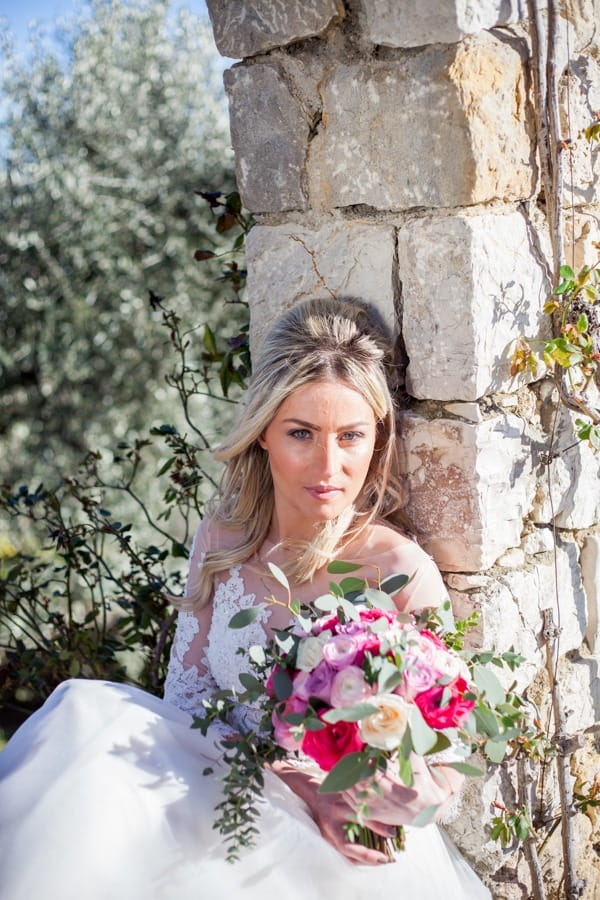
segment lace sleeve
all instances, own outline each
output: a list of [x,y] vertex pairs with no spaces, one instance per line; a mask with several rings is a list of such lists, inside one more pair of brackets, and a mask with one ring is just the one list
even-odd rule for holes
[[[207,641],[212,617],[212,604],[208,604],[198,611],[179,611],[164,688],[164,700],[191,715],[200,715],[203,711],[203,700],[212,697],[219,689],[218,684],[212,676],[206,654]],[[190,556],[190,566],[186,589],[186,595],[192,586],[206,550],[207,532],[206,525],[202,522],[195,536]],[[216,723],[210,729],[222,735],[232,732],[225,724]]]

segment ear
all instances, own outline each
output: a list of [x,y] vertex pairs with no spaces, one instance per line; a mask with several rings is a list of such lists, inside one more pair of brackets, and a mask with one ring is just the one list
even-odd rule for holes
[[260,448],[267,450],[266,444],[264,438],[264,431],[257,439],[258,444],[262,447]]

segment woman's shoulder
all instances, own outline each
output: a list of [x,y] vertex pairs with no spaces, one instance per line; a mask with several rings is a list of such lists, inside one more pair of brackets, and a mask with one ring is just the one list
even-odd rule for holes
[[434,560],[419,544],[416,540],[387,523],[378,522],[370,526],[365,543],[361,550],[360,556],[366,566],[377,566],[382,579],[395,574],[404,574],[410,577],[410,582],[398,598],[405,609],[420,609],[430,606],[438,606],[447,599],[447,591],[438,568]]
[[213,513],[207,513],[198,525],[194,538],[194,548],[201,553],[225,551],[230,550],[240,545],[244,540],[244,534],[241,529],[229,527],[224,523]]

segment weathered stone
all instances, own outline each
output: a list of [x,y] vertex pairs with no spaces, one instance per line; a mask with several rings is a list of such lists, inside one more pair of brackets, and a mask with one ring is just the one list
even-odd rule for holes
[[465,206],[494,199],[515,200],[530,197],[535,191],[536,173],[532,162],[533,147],[522,56],[511,46],[484,32],[459,45],[430,47],[395,62],[374,62],[335,66],[322,82],[323,111],[321,127],[309,146],[309,175],[311,205],[316,208],[341,207],[364,204],[380,209]]
[[528,664],[532,659],[528,635],[533,635],[540,644],[543,625],[542,612],[547,609],[552,610],[554,623],[560,630],[560,653],[564,654],[581,646],[586,631],[586,614],[585,597],[578,565],[579,549],[573,540],[561,540],[556,549],[556,570],[558,574],[559,609],[557,606],[554,559],[540,561],[525,571],[507,570],[497,576],[497,583],[508,589],[519,612],[520,624],[509,637],[510,626],[499,609],[485,611],[484,645],[490,644],[490,631],[498,629],[496,639],[509,641],[507,645],[513,644],[527,658]]
[[347,221],[330,223],[314,231],[298,225],[255,226],[247,237],[247,257],[248,271],[247,294],[251,312],[251,345],[256,349],[274,317],[300,300],[320,296],[357,297],[373,303],[392,331],[395,324],[393,283],[394,235],[392,227],[367,225]]
[[444,571],[473,572],[489,567],[506,549],[519,545],[523,518],[528,512],[534,488],[528,443],[524,436],[524,422],[512,415],[504,415],[476,424],[446,419],[427,420],[411,412],[402,416],[400,448],[401,468],[406,478],[408,497],[407,511],[424,545]]
[[251,56],[307,38],[323,34],[332,23],[343,17],[344,13],[343,3],[332,0],[207,0],[207,6],[213,29],[216,46],[222,55],[237,59]]
[[522,548],[525,553],[531,555],[537,555],[552,551],[554,547],[554,541],[553,534],[550,528],[542,527],[544,528],[537,528],[532,532],[525,536],[522,543]]
[[[598,44],[598,28],[600,21],[600,5],[599,0],[563,0],[560,6],[559,28],[566,48],[566,42],[567,22],[569,30],[569,48],[573,55],[581,53],[593,53]],[[563,66],[558,70],[563,72]]]
[[585,266],[597,259],[597,250],[595,245],[600,242],[600,206],[587,206],[584,212],[575,211],[567,216],[565,220],[565,258],[569,260],[575,271],[578,272]]
[[363,6],[366,23],[366,34],[373,43],[391,47],[404,47],[421,46],[427,44],[456,42],[468,35],[486,29],[518,21],[523,8],[517,0],[481,0],[475,3],[470,0],[366,0]]
[[582,549],[580,558],[582,579],[586,598],[587,616],[587,622],[585,638],[592,654],[600,654],[600,535],[588,535]]
[[231,133],[236,157],[237,183],[245,206],[253,212],[307,208],[303,187],[303,174],[309,127],[306,115],[301,105],[292,94],[278,68],[267,64],[257,64],[249,67],[237,66],[224,72],[225,85],[229,96]]
[[481,421],[483,417],[481,408],[478,404],[473,402],[469,403],[464,403],[459,402],[455,403],[446,404],[445,407],[446,412],[453,414],[468,421],[477,422]]
[[507,568],[515,568],[522,567],[525,563],[525,554],[521,548],[511,548],[499,557],[496,562],[496,565]]
[[426,216],[409,221],[398,230],[399,275],[403,286],[402,330],[408,356],[407,389],[414,397],[444,400],[474,400],[487,394],[514,389],[514,380],[510,374],[510,359],[516,337],[524,335],[532,337],[548,333],[549,324],[541,309],[549,293],[547,274],[542,261],[531,254],[531,230],[529,221],[518,212],[507,215],[460,215],[444,217]]
[[555,456],[551,462],[549,476],[539,479],[536,494],[532,508],[532,521],[543,525],[553,522],[557,527],[567,529],[589,528],[600,521],[600,455],[592,450],[586,442],[577,440],[574,421],[578,417],[559,403],[556,407],[555,433],[558,437],[554,447]]
[[467,575],[460,573],[449,573],[446,578],[447,585],[454,590],[462,592],[482,588],[488,585],[490,581],[489,577],[484,575]]
[[562,138],[571,140],[569,151],[564,154],[563,167],[563,180],[564,202],[566,206],[586,204],[600,203],[600,152],[598,152],[598,143],[587,140],[583,132],[585,128],[595,123],[597,111],[600,107],[600,61],[594,58],[588,51],[578,57],[569,61],[568,72],[561,82],[560,98]]

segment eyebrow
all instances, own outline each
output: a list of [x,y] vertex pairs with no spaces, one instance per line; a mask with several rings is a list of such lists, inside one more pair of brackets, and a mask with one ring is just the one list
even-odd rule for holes
[[[317,431],[322,431],[319,427],[312,423],[295,418],[287,418],[281,421],[285,423],[290,423],[299,425],[299,426]],[[368,427],[372,423],[364,422],[358,422],[346,424],[337,429],[338,432],[352,430],[360,427],[364,428]]]

